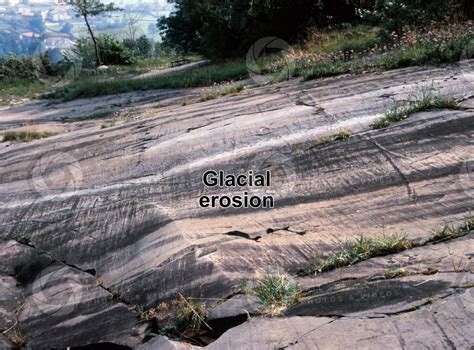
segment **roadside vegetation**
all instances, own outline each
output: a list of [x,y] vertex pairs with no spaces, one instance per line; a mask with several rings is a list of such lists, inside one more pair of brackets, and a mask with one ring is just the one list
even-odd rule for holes
[[[251,77],[246,59],[249,49],[253,49],[254,39],[272,35],[287,40],[291,46],[285,50],[264,48],[262,52],[252,52],[257,60],[258,72],[273,77],[273,82],[294,77],[307,80],[343,74],[393,69],[416,65],[439,64],[472,58],[474,37],[473,11],[467,0],[455,0],[449,4],[441,0],[434,0],[427,5],[415,0],[396,0],[391,2],[369,1],[362,5],[340,0],[333,1],[323,0],[325,7],[314,6],[314,2],[303,0],[290,3],[278,0],[271,6],[260,1],[230,8],[227,4],[206,0],[199,6],[179,0],[174,2],[176,10],[169,17],[158,20],[157,26],[164,36],[164,43],[153,43],[144,36],[121,39],[107,34],[96,34],[89,28],[89,37],[78,40],[75,54],[82,60],[82,69],[75,69],[73,58],[67,57],[57,63],[49,62],[47,52],[38,60],[9,57],[0,62],[0,87],[3,93],[2,103],[7,103],[23,89],[27,90],[26,97],[36,97],[43,92],[45,97],[69,100],[79,98],[155,89],[202,87],[216,85],[216,92],[202,96],[202,100],[213,99],[228,93],[227,86],[233,82]],[[171,66],[174,61],[191,62],[203,57],[211,59],[213,64],[186,72],[176,72],[161,76],[135,79],[138,74]],[[87,24],[88,17],[116,9],[113,4],[102,5],[96,0],[90,2],[90,8],[82,8],[80,2],[69,0]],[[389,115],[385,122],[389,123],[403,115]],[[22,75],[24,71],[33,72],[26,77]],[[267,18],[278,18],[272,22]]]

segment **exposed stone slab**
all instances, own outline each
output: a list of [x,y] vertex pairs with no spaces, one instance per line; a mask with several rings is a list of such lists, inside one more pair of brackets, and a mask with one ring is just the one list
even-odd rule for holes
[[384,278],[385,274],[396,269],[403,268],[407,273],[420,275],[424,273],[428,275],[432,273],[441,272],[460,272],[465,271],[466,273],[474,268],[472,258],[472,247],[474,243],[474,233],[469,235],[439,244],[431,244],[411,249],[395,254],[370,259],[351,266],[339,268],[335,270],[315,275],[298,278],[298,282],[304,290],[318,289],[326,284],[338,281],[369,278],[377,277]]
[[260,306],[256,297],[248,295],[237,295],[217,306],[209,311],[207,319],[209,321],[218,320],[227,318],[231,318],[241,316],[249,316],[258,312]]
[[2,334],[0,334],[0,349],[4,350],[8,350],[12,349],[12,345],[8,339]]
[[345,349],[349,348],[372,349],[382,348],[387,349],[416,349],[420,348],[435,349],[455,348],[464,349],[470,348],[474,342],[474,336],[472,331],[473,305],[469,290],[455,295],[414,311],[381,318],[354,318],[296,317],[271,319],[255,318],[240,326],[230,330],[206,348],[224,350],[238,350],[251,349],[255,350],[286,349]]
[[158,336],[153,338],[145,344],[139,346],[136,350],[194,350],[201,349],[201,347],[196,347],[185,343],[172,341],[162,336]]
[[107,342],[134,347],[140,343],[143,336],[144,326],[139,323],[138,315],[127,306],[112,299],[112,295],[100,287],[97,280],[84,272],[78,271],[70,267],[55,263],[44,270],[32,281],[25,287],[25,299],[23,307],[20,313],[20,328],[27,336],[27,348],[74,347],[103,342]]
[[[241,280],[254,278],[277,266],[295,273],[316,256],[326,254],[360,233],[373,236],[388,232],[406,232],[410,239],[426,240],[433,227],[445,223],[459,223],[474,207],[474,184],[465,169],[472,155],[474,112],[445,110],[417,114],[397,125],[382,131],[370,130],[369,125],[382,114],[394,99],[403,99],[423,83],[459,98],[472,90],[473,75],[456,66],[443,68],[413,68],[377,74],[339,77],[303,83],[297,80],[254,89],[237,96],[183,106],[180,100],[188,91],[166,91],[103,97],[57,105],[50,112],[43,106],[38,118],[52,120],[82,105],[97,109],[117,103],[141,105],[137,120],[106,129],[91,127],[31,143],[0,144],[0,191],[3,200],[0,204],[0,238],[9,242],[2,244],[0,266],[2,274],[13,276],[25,286],[25,305],[21,312],[21,328],[25,331],[30,345],[38,348],[77,346],[100,342],[136,346],[144,339],[135,315],[125,304],[109,299],[110,295],[104,288],[119,293],[125,302],[147,308],[172,299],[179,290],[187,297],[225,298],[233,293]],[[202,194],[235,195],[240,189],[208,189],[201,183],[202,173],[210,168],[235,173],[272,170],[273,185],[266,193],[274,195],[276,208],[272,210],[224,210],[199,208],[198,201]],[[357,133],[347,140],[320,146],[316,145],[319,138],[333,133],[344,126]],[[6,125],[14,122],[16,112],[35,116],[35,104],[1,113]],[[54,305],[38,306],[36,301],[49,294]],[[433,257],[439,255],[444,269],[449,259],[437,254],[437,246],[433,246]],[[167,106],[157,111],[149,106],[164,101]],[[361,276],[381,270],[356,271]],[[39,283],[42,287],[39,294],[33,287]],[[102,322],[104,326],[98,331],[94,325]],[[326,284],[338,278],[331,274]],[[195,97],[199,92],[194,90],[188,93]]]

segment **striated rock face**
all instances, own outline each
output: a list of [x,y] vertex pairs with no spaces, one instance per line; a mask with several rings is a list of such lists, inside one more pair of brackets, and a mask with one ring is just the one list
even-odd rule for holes
[[[427,241],[434,226],[460,222],[474,207],[474,185],[471,175],[473,147],[474,117],[472,93],[474,74],[458,66],[442,68],[417,68],[360,76],[347,76],[308,82],[292,81],[245,91],[240,95],[183,106],[176,97],[196,96],[196,91],[146,93],[146,101],[165,105],[161,110],[151,108],[137,97],[137,119],[106,129],[93,126],[28,144],[1,144],[0,209],[0,328],[8,336],[17,330],[26,336],[26,346],[32,349],[77,347],[102,343],[136,348],[152,334],[138,312],[171,300],[180,292],[187,297],[204,298],[209,305],[238,291],[239,283],[280,267],[295,274],[315,256],[327,254],[345,240],[362,233],[371,236],[400,231],[421,244]],[[319,348],[346,348],[358,340],[357,347],[426,347],[431,348],[460,347],[473,342],[468,330],[473,310],[465,307],[470,295],[459,278],[470,279],[469,267],[464,266],[473,257],[470,237],[438,245],[429,245],[391,257],[375,259],[345,270],[299,279],[309,294],[282,319],[256,318],[227,332],[208,347],[215,349]],[[243,189],[206,188],[200,180],[208,168],[233,173],[272,171],[273,186],[262,190],[246,189],[255,194],[274,194],[276,207],[272,210],[199,208],[201,195],[240,195]],[[451,94],[463,102],[466,110],[442,110],[420,113],[386,130],[374,131],[368,126],[396,102],[425,86],[435,89],[435,94]],[[38,103],[21,108],[45,124],[65,115],[77,104],[108,107],[124,96],[57,104],[53,118]],[[399,291],[400,295],[372,301],[321,304],[320,292],[342,300],[374,290]],[[418,273],[395,281],[363,281],[366,277],[383,275],[385,268],[412,265],[413,260],[424,267],[410,267]],[[342,127],[354,131],[349,139],[318,146],[318,138],[336,133]],[[159,337],[144,345],[146,349],[187,348]],[[465,260],[463,268],[448,268],[451,256],[447,244]],[[422,269],[433,266],[446,268],[438,276],[424,275]],[[330,283],[354,277],[357,283],[335,287]],[[2,111],[8,124],[15,123],[13,111]],[[427,295],[435,295],[441,300],[426,306]]]
[[469,295],[463,294],[444,299],[429,307],[424,307],[409,313],[403,313],[387,318],[359,318],[345,317],[337,319],[320,317],[295,317],[271,319],[257,318],[229,331],[215,342],[206,348],[213,349],[257,350],[284,349],[345,349],[349,348],[370,349],[423,349],[444,349],[448,348],[461,349],[470,348],[474,342],[472,331],[472,313],[466,312],[465,303],[472,303]]

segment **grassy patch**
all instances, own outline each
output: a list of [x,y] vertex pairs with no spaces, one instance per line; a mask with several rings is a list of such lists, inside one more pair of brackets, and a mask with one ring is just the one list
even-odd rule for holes
[[447,39],[441,47],[437,41],[425,41],[419,44],[407,47],[403,47],[369,58],[359,58],[351,60],[340,60],[318,61],[310,64],[306,61],[297,62],[296,75],[303,76],[304,80],[308,80],[331,76],[348,73],[358,73],[369,70],[388,70],[402,68],[417,65],[436,64],[452,62],[457,62],[474,36],[470,34],[458,37]]
[[464,219],[464,224],[460,226],[447,225],[439,229],[435,229],[431,238],[428,242],[438,243],[446,241],[455,238],[461,237],[466,235],[472,230],[474,230],[474,216],[470,216]]
[[398,268],[394,269],[388,271],[383,275],[388,279],[390,279],[404,277],[408,276],[411,274],[404,268]]
[[361,235],[355,240],[347,241],[337,250],[325,258],[321,259],[316,259],[309,267],[304,270],[303,274],[309,274],[325,272],[340,267],[352,265],[371,258],[399,252],[407,249],[412,248],[412,243],[407,239],[405,235],[394,234],[392,235],[387,235],[377,238],[369,238]]
[[107,117],[116,112],[116,110],[106,110],[108,111],[103,111],[97,112],[87,115],[85,115],[77,117],[68,117],[62,118],[62,122],[68,123],[71,122],[84,121],[96,119],[99,119]]
[[[156,62],[143,62],[131,67],[124,68],[125,74],[110,68],[106,74],[115,77],[107,81],[99,79],[81,79],[47,96],[54,98],[65,98],[65,100],[143,90],[184,88],[207,86],[219,83],[249,78],[249,69],[260,73],[273,74],[275,82],[292,77],[300,76],[307,80],[349,73],[394,69],[417,65],[435,64],[459,61],[474,36],[468,27],[444,37],[430,38],[426,35],[420,37],[414,44],[407,39],[403,42],[395,42],[387,47],[381,44],[378,29],[365,26],[358,26],[353,28],[318,33],[301,47],[292,50],[278,59],[278,55],[263,56],[258,59],[257,67],[248,67],[243,59],[196,68],[190,71],[170,73],[165,75],[140,79],[130,79],[130,75],[152,69]],[[210,100],[218,95],[209,94]],[[291,66],[289,71],[284,70]]]
[[224,96],[231,94],[235,94],[243,90],[245,86],[242,84],[231,84],[233,85],[229,85],[221,87],[209,92],[203,93],[200,98],[201,103],[202,102],[215,99]]
[[351,130],[345,129],[339,129],[335,134],[323,137],[319,139],[316,143],[317,146],[331,143],[335,141],[345,140],[345,139],[349,138],[352,134]]
[[305,50],[312,52],[321,53],[346,52],[358,52],[372,48],[380,42],[379,33],[380,29],[377,27],[362,25],[336,30],[332,30],[320,31],[314,30],[309,33],[309,38],[305,46]]
[[80,81],[72,84],[64,88],[49,96],[55,98],[63,98],[67,100],[85,97],[90,97],[134,91],[160,89],[186,88],[195,87],[206,86],[227,81],[238,80],[249,77],[246,65],[244,61],[234,61],[221,64],[216,64],[205,67],[201,67],[188,71],[168,74],[154,77],[139,79],[118,79],[111,81]]
[[43,131],[5,131],[4,135],[3,136],[3,142],[12,141],[19,141],[26,142],[39,139],[46,138],[56,135],[57,133],[53,132]]
[[371,125],[373,129],[382,129],[406,119],[411,115],[415,113],[437,109],[459,109],[461,108],[458,102],[454,98],[450,97],[434,96],[428,92],[422,92],[421,95],[414,99],[410,100],[402,106],[397,105],[391,110],[387,111],[383,117],[376,121]]
[[42,94],[49,90],[51,87],[38,81],[16,80],[13,81],[9,80],[0,80],[0,105],[8,105],[17,101],[25,99],[31,99],[38,98]]
[[282,272],[276,272],[278,273],[269,274],[259,280],[254,288],[255,294],[267,313],[274,315],[278,314],[283,310],[297,301],[301,291],[296,282],[288,275]]

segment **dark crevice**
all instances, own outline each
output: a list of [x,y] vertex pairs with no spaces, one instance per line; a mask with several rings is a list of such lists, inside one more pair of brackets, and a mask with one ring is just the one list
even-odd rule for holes
[[120,345],[108,342],[103,342],[105,343],[100,343],[90,344],[83,346],[73,347],[69,347],[66,349],[75,350],[130,350],[133,348],[126,346]]
[[262,236],[258,234],[250,234],[245,232],[234,230],[236,231],[232,231],[225,233],[225,235],[232,236],[234,236],[247,239],[250,240],[257,241],[262,238]]

